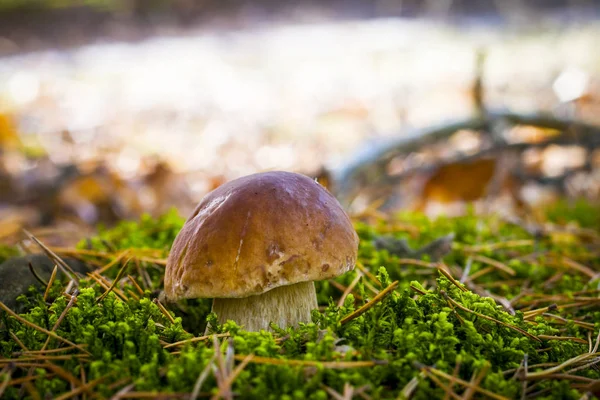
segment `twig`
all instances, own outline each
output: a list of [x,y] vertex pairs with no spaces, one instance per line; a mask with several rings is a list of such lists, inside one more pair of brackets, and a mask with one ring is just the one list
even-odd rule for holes
[[155,298],[153,301],[158,307],[163,314],[171,323],[175,323],[175,321],[174,319],[169,312],[162,304],[158,299],[159,298]]
[[390,285],[375,296],[372,300],[368,302],[352,313],[343,318],[340,322],[342,325],[362,315],[394,290],[398,286],[399,282],[394,280]]

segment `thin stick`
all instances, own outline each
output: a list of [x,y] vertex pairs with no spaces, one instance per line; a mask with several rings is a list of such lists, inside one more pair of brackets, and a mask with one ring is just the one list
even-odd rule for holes
[[398,286],[399,282],[395,281],[392,283],[378,294],[370,301],[365,304],[355,311],[342,319],[340,322],[342,325],[362,315],[394,290]]

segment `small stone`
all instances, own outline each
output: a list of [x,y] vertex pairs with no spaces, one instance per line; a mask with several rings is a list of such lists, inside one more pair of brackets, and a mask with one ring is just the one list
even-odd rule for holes
[[[30,262],[37,275],[46,281],[50,279],[55,264],[48,256],[41,254],[31,254],[26,256],[10,258],[0,265],[0,300],[10,308],[18,312],[16,299],[19,295],[27,293],[30,286],[33,285],[37,287],[41,290],[46,290],[32,273],[29,267]],[[82,273],[88,272],[90,269],[87,265],[80,261],[72,258],[62,258],[74,271]],[[59,268],[57,274],[57,279],[65,277]]]

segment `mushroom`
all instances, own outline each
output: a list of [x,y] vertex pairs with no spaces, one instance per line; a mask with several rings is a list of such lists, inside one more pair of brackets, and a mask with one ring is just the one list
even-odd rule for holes
[[191,298],[213,298],[212,311],[218,315],[219,324],[231,319],[250,331],[269,329],[270,321],[284,327],[311,321],[311,310],[318,308],[314,281],[332,278],[353,269],[357,258],[358,237],[349,218],[337,200],[319,183],[302,174],[274,171],[246,176],[226,183],[206,195],[186,222],[173,243],[165,271],[165,296],[170,301]]

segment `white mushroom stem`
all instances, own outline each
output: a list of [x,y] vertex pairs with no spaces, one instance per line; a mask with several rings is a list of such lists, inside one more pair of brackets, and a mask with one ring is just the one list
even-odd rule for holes
[[292,285],[278,287],[263,294],[242,298],[215,298],[211,310],[217,314],[219,323],[223,324],[228,320],[233,320],[244,329],[249,331],[270,330],[269,325],[272,321],[282,328],[290,326],[297,326],[301,322],[307,323],[311,321],[311,311],[318,307],[314,282],[303,282]]

